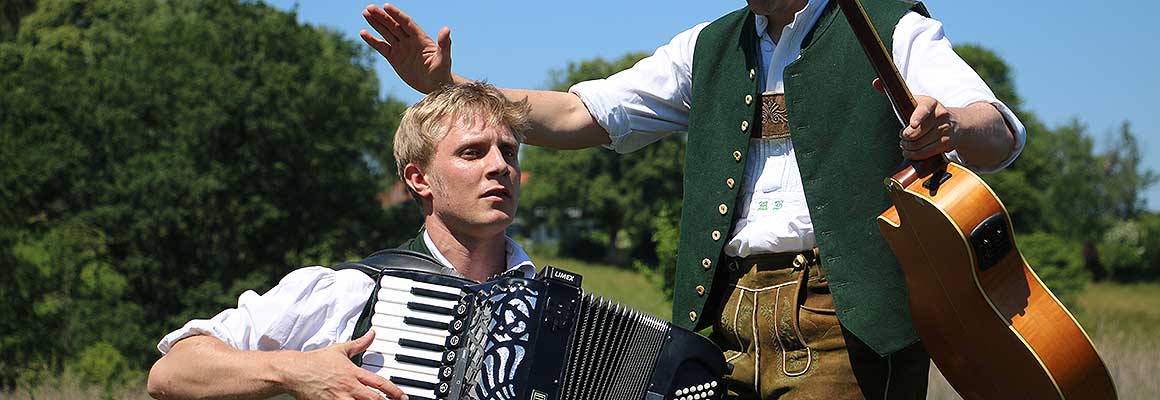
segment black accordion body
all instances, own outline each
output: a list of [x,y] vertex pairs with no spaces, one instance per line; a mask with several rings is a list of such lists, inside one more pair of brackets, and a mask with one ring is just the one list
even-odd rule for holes
[[376,289],[362,314],[354,336],[359,337],[368,330],[376,331],[375,342],[355,362],[397,384],[412,399],[626,400],[695,399],[725,399],[724,375],[729,367],[718,347],[702,336],[674,326],[661,319],[582,292],[580,275],[547,266],[534,279],[504,274],[481,284],[446,274],[447,270],[425,255],[399,250],[386,250],[357,263],[342,264],[335,269],[358,268],[376,279]]

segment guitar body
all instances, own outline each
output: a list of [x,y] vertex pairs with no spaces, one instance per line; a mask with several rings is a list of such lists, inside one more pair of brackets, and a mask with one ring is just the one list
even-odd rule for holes
[[929,355],[956,391],[966,399],[1114,399],[1116,395],[1112,380],[1090,339],[1073,317],[1040,280],[1017,249],[1006,209],[988,186],[972,172],[954,163],[941,163],[933,171],[917,172],[914,165],[886,180],[894,206],[878,217],[879,228],[895,253],[905,273],[914,323]]

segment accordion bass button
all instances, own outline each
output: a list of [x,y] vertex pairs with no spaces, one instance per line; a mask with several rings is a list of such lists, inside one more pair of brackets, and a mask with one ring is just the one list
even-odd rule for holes
[[691,311],[690,310],[689,315],[690,320],[695,322],[697,318],[697,314],[695,311]]

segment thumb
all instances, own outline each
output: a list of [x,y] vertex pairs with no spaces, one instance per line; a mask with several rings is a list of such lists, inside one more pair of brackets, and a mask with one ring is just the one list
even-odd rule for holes
[[357,339],[348,342],[345,350],[347,357],[352,357],[358,354],[365,352],[373,342],[375,335],[374,331],[370,330],[365,334]]
[[440,30],[437,35],[437,42],[443,57],[450,61],[451,51],[451,46],[452,44],[450,34],[451,32],[449,27],[444,26]]

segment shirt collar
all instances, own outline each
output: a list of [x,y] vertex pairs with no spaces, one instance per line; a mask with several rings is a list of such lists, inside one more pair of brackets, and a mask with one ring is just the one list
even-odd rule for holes
[[[793,22],[786,26],[787,31],[783,33],[782,38],[792,37],[797,35],[787,35],[787,33],[811,28],[820,16],[829,0],[809,0],[806,6],[796,14]],[[768,25],[768,19],[762,15],[755,15],[755,22],[759,38],[768,39],[767,29]]]
[[[514,270],[518,270],[528,279],[534,278],[536,273],[536,267],[527,254],[522,248],[509,237],[505,236],[506,246],[506,272]],[[433,242],[428,231],[423,230],[423,240],[432,256],[442,264],[454,268],[454,266],[445,257]]]

